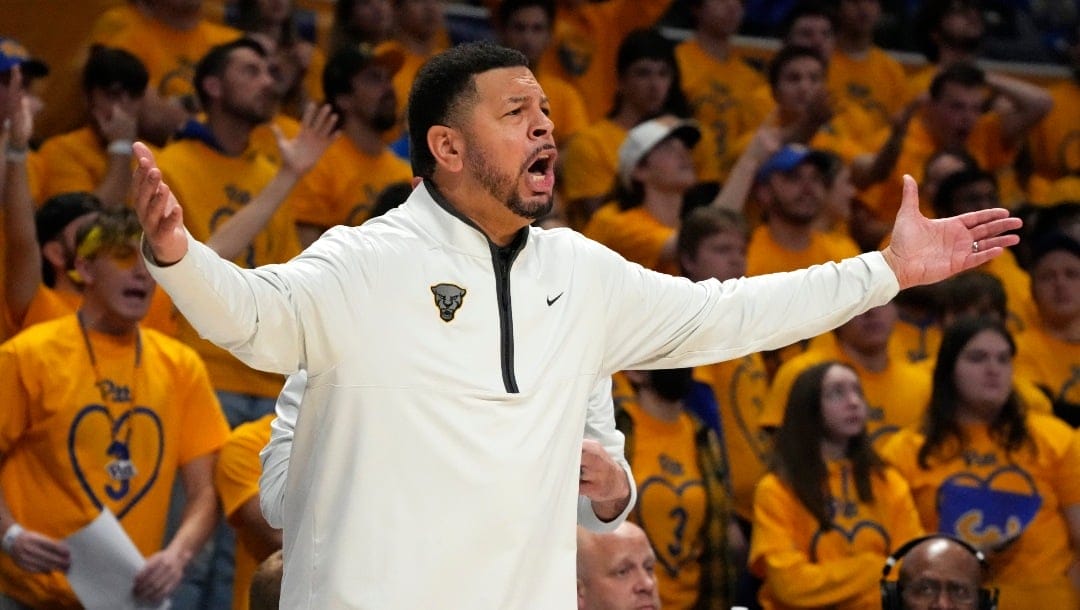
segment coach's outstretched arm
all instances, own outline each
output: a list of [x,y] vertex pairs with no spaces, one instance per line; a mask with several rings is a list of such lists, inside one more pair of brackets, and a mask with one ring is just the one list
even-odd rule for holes
[[901,290],[912,286],[933,283],[965,270],[978,266],[1001,254],[1005,248],[1017,244],[1020,237],[1005,232],[1017,229],[1023,224],[1020,219],[1010,217],[1008,211],[1002,208],[987,209],[943,219],[928,219],[920,213],[918,205],[918,190],[915,179],[905,174],[902,202],[895,221],[890,243],[881,253],[896,276]]

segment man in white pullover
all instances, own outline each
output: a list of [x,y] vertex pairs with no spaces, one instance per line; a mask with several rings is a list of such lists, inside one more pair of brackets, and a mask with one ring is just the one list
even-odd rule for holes
[[160,176],[149,150],[138,145],[134,200],[145,230],[144,250],[154,275],[199,332],[256,368],[290,374],[304,368],[310,376],[294,438],[285,499],[285,574],[281,606],[291,608],[571,609],[575,602],[575,513],[579,492],[589,500],[595,521],[617,526],[632,502],[626,471],[597,443],[582,443],[589,424],[610,431],[612,415],[586,406],[598,380],[618,370],[695,366],[781,346],[824,332],[871,307],[886,303],[900,288],[933,281],[989,260],[1018,239],[1000,234],[1021,224],[997,209],[934,222],[918,215],[916,185],[909,179],[889,248],[845,261],[787,274],[697,283],[648,271],[569,230],[529,228],[551,208],[556,152],[544,94],[519,53],[484,43],[454,47],[429,61],[416,77],[408,104],[413,170],[424,181],[402,206],[358,228],[334,228],[290,263],[244,271],[222,260],[184,231],[182,208]]

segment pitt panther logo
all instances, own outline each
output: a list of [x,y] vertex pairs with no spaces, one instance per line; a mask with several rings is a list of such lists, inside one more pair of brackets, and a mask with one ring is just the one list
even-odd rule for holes
[[440,318],[445,322],[449,322],[453,320],[457,310],[462,306],[466,290],[453,284],[441,283],[430,287],[436,305],[439,310]]

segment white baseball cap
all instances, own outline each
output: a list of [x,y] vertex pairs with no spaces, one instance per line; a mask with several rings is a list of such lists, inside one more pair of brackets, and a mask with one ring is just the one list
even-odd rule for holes
[[669,137],[676,137],[682,140],[689,148],[693,148],[700,139],[701,134],[697,121],[684,119],[670,115],[666,115],[640,123],[629,131],[618,152],[618,176],[623,186],[631,188],[631,174],[644,157],[650,153],[656,146]]

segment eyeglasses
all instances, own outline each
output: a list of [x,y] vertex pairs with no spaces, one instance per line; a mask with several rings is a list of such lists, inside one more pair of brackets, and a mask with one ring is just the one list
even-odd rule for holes
[[904,594],[908,595],[913,599],[921,601],[929,601],[939,598],[943,591],[950,600],[955,603],[964,604],[973,602],[976,597],[976,590],[968,585],[955,582],[944,582],[933,580],[917,580],[904,586],[903,590]]

